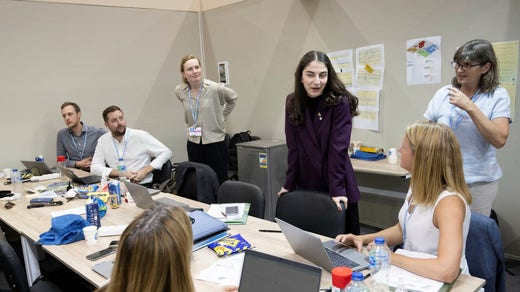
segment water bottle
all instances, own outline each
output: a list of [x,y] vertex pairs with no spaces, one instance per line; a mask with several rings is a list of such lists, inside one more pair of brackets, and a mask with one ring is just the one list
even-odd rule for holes
[[336,267],[331,270],[332,278],[332,287],[331,292],[344,292],[346,287],[349,283],[351,281],[352,271],[350,268],[346,267]]
[[388,273],[390,269],[391,263],[391,252],[385,242],[385,239],[381,237],[376,237],[374,240],[375,246],[370,250],[369,255],[369,268],[372,275],[379,273],[383,273],[377,277],[383,280],[374,283],[376,290],[386,290],[388,287]]
[[126,170],[126,166],[123,160],[123,158],[119,158],[118,162],[117,169],[119,173],[119,178],[122,182],[123,181],[127,179]]
[[10,175],[12,187],[13,194],[14,193],[22,194],[23,189],[21,176],[20,173],[17,168],[13,168],[11,171],[11,175]]
[[368,287],[363,283],[364,278],[363,274],[360,272],[353,272],[352,275],[351,281],[347,287],[346,287],[345,291],[352,292],[368,292],[370,291]]
[[66,168],[66,156],[57,156],[57,164],[60,176],[60,177],[64,178],[65,176],[61,168]]

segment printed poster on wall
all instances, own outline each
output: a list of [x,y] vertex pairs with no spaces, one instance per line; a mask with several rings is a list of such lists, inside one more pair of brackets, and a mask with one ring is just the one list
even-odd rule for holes
[[441,36],[435,36],[433,37],[428,37],[409,40],[407,42],[406,49],[407,71],[407,85],[430,84],[436,84],[441,82],[441,66],[442,62],[441,57]]

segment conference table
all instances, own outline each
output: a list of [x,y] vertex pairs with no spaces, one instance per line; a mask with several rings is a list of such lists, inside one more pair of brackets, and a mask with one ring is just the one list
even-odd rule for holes
[[[0,206],[0,219],[12,228],[30,243],[38,241],[40,234],[49,230],[51,222],[51,212],[81,207],[85,204],[85,200],[75,199],[68,202],[62,198],[64,205],[27,209],[31,196],[23,194],[21,198],[14,200],[15,206],[10,209],[5,209],[2,202]],[[96,287],[104,285],[107,281],[104,277],[93,271],[91,267],[100,262],[115,259],[115,254],[93,261],[87,260],[86,255],[108,247],[110,241],[117,240],[119,236],[110,236],[106,237],[99,237],[97,243],[92,245],[87,245],[85,240],[63,245],[42,245],[43,250],[55,258]],[[229,234],[239,234],[250,243],[258,251],[309,264],[313,264],[296,254],[295,254],[282,233],[272,233],[260,232],[261,229],[279,230],[278,225],[274,222],[249,216],[246,225],[230,225]],[[123,203],[116,209],[108,209],[105,217],[101,220],[102,226],[128,224],[143,210],[133,204]],[[210,248],[203,248],[193,252],[192,263],[192,273],[194,280],[201,271],[213,265],[219,258]],[[453,285],[452,291],[475,291],[484,285],[485,280],[471,276],[461,275]],[[161,193],[154,196],[154,198],[167,197],[186,204],[192,207],[201,208],[207,211],[209,205],[171,194]],[[195,280],[196,291],[217,291],[222,288],[220,284],[201,280]],[[331,284],[331,273],[323,270],[320,288],[329,288]],[[31,182],[25,182],[25,186],[32,188],[38,185],[47,185],[55,181]],[[5,185],[2,189],[9,189],[10,185]],[[329,238],[321,236],[323,241]]]

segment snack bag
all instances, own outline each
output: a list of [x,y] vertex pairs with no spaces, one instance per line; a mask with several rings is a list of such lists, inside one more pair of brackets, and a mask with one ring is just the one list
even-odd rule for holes
[[246,241],[240,234],[236,234],[225,238],[224,238],[208,245],[209,248],[213,249],[218,256],[222,256],[240,252],[246,250],[252,248],[251,244]]

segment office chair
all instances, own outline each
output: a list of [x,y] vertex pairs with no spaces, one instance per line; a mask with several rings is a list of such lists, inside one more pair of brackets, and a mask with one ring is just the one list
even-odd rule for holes
[[485,279],[486,282],[484,287],[485,291],[505,291],[505,263],[503,246],[500,231],[495,221],[488,217],[478,213],[472,212],[469,230],[466,242],[465,254],[469,269],[470,275]]
[[276,210],[276,217],[292,224],[304,230],[334,238],[337,235],[345,232],[346,218],[346,213],[345,208],[340,212],[328,194],[323,192],[300,190],[295,190],[284,194],[277,199]]
[[152,185],[157,186],[161,184],[165,181],[171,178],[172,174],[172,168],[173,168],[172,164],[170,160],[167,160],[163,165],[161,169],[154,169],[152,173],[153,173]]
[[177,164],[175,173],[176,187],[177,188],[175,192],[177,195],[195,200],[209,204],[216,202],[217,195],[220,184],[219,183],[217,175],[213,169],[207,165],[200,163],[188,161],[184,161]]
[[264,195],[261,189],[256,185],[249,183],[238,181],[225,181],[220,187],[218,192],[217,199],[218,203],[250,203],[249,215],[259,218],[264,218]]
[[18,256],[12,247],[6,239],[2,238],[0,241],[0,266],[9,285],[12,291],[18,291],[22,292],[33,291],[61,291],[56,285],[49,281],[46,281],[40,277],[35,281],[30,288],[29,285],[24,267]]

